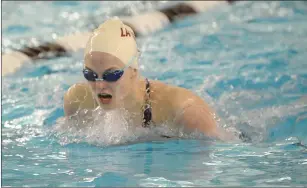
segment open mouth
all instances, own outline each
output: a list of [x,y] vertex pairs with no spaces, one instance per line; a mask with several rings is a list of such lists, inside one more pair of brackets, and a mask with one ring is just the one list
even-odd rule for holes
[[112,96],[112,95],[105,93],[100,93],[99,92],[98,97],[101,103],[105,104],[109,104],[111,102]]
[[100,98],[112,98],[112,95],[105,93],[99,93],[98,96]]

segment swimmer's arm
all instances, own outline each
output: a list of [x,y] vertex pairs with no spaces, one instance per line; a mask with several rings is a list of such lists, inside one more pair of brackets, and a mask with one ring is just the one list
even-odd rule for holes
[[79,103],[72,100],[71,97],[70,97],[68,92],[66,92],[64,96],[64,103],[63,108],[64,106],[64,112],[65,116],[69,117],[70,116],[74,114],[78,111],[80,103],[79,105]]
[[218,137],[218,132],[216,124],[211,114],[206,107],[198,105],[190,105],[180,110],[181,111],[179,117],[177,117],[177,123],[186,127],[192,130],[196,129],[202,132],[208,136],[211,137]]
[[70,116],[75,114],[81,109],[93,109],[97,107],[92,97],[92,94],[90,89],[88,85],[87,84],[79,83],[71,86],[67,91],[64,96],[64,110],[65,116]]
[[210,108],[203,100],[196,96],[189,96],[188,100],[189,102],[177,106],[177,113],[176,111],[177,116],[175,119],[176,123],[177,123],[184,126],[189,129],[193,130],[198,129],[196,130],[200,131],[209,137],[217,138],[224,141],[228,140],[232,140],[234,139],[233,135],[232,135],[228,133],[224,130],[218,127],[215,118],[215,114]]

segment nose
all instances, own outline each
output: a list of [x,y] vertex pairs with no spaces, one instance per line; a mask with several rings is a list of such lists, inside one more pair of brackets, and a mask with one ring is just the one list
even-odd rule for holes
[[107,86],[107,82],[103,80],[97,80],[95,83],[96,88],[100,90],[102,90],[106,88]]

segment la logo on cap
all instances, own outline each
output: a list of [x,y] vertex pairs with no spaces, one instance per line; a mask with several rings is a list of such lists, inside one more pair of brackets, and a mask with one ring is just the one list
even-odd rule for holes
[[129,32],[126,28],[120,28],[121,30],[121,37],[131,37],[132,34],[134,38],[134,35]]

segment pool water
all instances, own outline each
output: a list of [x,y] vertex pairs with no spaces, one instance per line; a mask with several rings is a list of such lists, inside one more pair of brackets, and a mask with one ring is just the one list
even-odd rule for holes
[[[138,39],[142,54],[140,62],[142,74],[151,79],[158,79],[164,82],[188,88],[201,96],[218,112],[223,127],[243,130],[252,138],[252,142],[244,143],[227,143],[193,137],[182,139],[147,141],[129,143],[124,133],[108,132],[106,128],[95,134],[87,129],[86,135],[70,135],[55,133],[54,128],[63,123],[58,119],[63,116],[63,93],[75,82],[85,82],[80,71],[82,67],[82,51],[58,59],[40,60],[33,64],[28,63],[15,73],[2,78],[2,186],[194,186],[304,186],[307,182],[307,149],[296,144],[300,141],[307,144],[307,61],[307,27],[306,23],[307,7],[306,2],[273,2],[242,2],[229,6],[219,6],[217,9],[181,20],[154,34]],[[130,5],[126,3],[108,2],[3,2],[3,43],[2,50],[6,52],[13,48],[19,48],[25,44],[51,40],[59,35],[85,31],[93,27],[94,22],[102,22],[104,17],[120,13],[127,15],[135,14],[161,6],[164,2],[150,3],[134,2]],[[121,127],[118,122],[110,120],[112,127]]]

